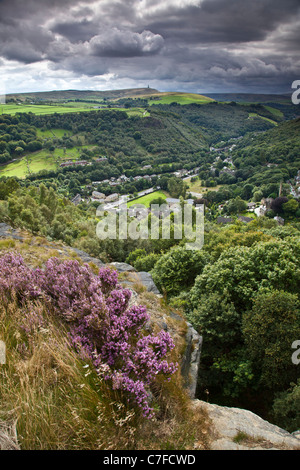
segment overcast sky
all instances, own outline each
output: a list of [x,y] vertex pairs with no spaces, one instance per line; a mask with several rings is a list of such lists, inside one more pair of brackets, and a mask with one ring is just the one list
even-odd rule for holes
[[300,78],[300,0],[84,0],[0,0],[0,54],[1,88],[5,87],[7,93],[64,89],[88,89],[103,90],[151,86],[161,91],[189,91],[198,93],[227,92],[254,92],[273,93],[290,92],[292,82]]

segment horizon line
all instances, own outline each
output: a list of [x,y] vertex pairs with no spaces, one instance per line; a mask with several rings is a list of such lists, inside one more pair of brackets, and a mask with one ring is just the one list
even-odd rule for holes
[[14,95],[33,94],[44,93],[67,92],[92,92],[107,93],[115,91],[136,90],[154,90],[160,93],[181,93],[201,95],[223,94],[226,95],[272,95],[288,95],[291,93],[287,91],[278,92],[274,92],[250,91],[202,91],[204,92],[170,90],[166,91],[160,91],[155,88],[143,87],[135,87],[131,88],[119,88],[103,90],[89,89],[59,89],[32,91],[17,91],[13,92],[5,93],[6,96]]

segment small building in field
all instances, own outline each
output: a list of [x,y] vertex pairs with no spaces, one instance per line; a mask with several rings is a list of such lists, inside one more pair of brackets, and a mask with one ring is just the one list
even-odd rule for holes
[[254,211],[254,210],[256,207],[256,203],[254,202],[249,202],[251,203],[247,203],[247,207],[249,211]]
[[77,194],[71,201],[76,207],[82,200],[82,199],[80,194]]
[[217,218],[217,223],[220,224],[229,224],[233,222],[233,219],[230,217],[223,217],[221,216]]
[[238,216],[238,220],[239,220],[245,223],[249,223],[253,221],[254,219],[250,217],[242,216]]

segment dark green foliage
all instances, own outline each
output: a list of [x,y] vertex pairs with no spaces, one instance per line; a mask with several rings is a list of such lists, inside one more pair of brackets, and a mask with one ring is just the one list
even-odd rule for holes
[[[227,249],[225,243],[219,257],[205,266],[202,273],[197,277],[185,303],[188,318],[203,336],[203,343],[198,395],[203,398],[204,392],[208,387],[212,398],[224,404],[247,407],[269,419],[272,404],[275,394],[288,388],[290,381],[296,380],[298,372],[291,360],[292,352],[291,348],[292,342],[300,337],[299,296],[300,274],[299,265],[300,255],[299,232],[287,231],[284,227],[271,230],[263,229],[267,233],[282,235],[282,239],[255,242],[256,235],[248,228],[246,233],[235,240],[245,244],[245,234],[253,235],[249,246],[238,246]],[[232,233],[231,240],[235,241]]]
[[285,429],[290,432],[298,431],[300,427],[300,379],[298,379],[297,383],[291,384],[291,387],[284,392],[279,393],[274,401],[272,411],[274,419],[279,426]]
[[287,388],[291,382],[297,379],[299,373],[296,365],[292,363],[291,356],[293,352],[291,348],[292,343],[300,338],[300,305],[298,296],[285,291],[271,290],[263,290],[258,293],[254,300],[252,309],[245,313],[243,317],[242,331],[248,353],[253,365],[253,369],[256,375],[256,379],[260,385],[266,389],[275,390],[283,390]]
[[179,198],[180,196],[185,197],[187,189],[186,185],[182,179],[175,177],[173,177],[169,179],[168,184],[168,190],[172,198]]
[[208,261],[209,257],[206,253],[198,250],[188,250],[182,247],[177,247],[172,249],[158,260],[153,269],[152,274],[154,281],[159,289],[164,292],[169,296],[173,296],[178,294],[182,291],[191,287],[196,276],[200,274]]

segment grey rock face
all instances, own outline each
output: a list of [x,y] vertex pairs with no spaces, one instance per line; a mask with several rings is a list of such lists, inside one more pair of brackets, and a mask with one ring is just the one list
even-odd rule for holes
[[191,398],[195,398],[200,361],[202,342],[202,338],[192,326],[190,323],[187,323],[188,329],[186,335],[186,348],[182,363],[181,370],[182,375],[184,379],[185,385],[187,387],[189,394]]
[[99,267],[100,268],[104,266],[105,266],[105,264],[97,258],[92,257],[90,256],[85,252],[81,250],[75,248],[71,248],[81,259],[84,263],[92,263]]
[[154,282],[151,274],[147,272],[138,272],[137,275],[139,279],[139,280],[146,288],[148,292],[152,292],[157,295],[160,295],[160,292],[156,286]]
[[195,412],[201,408],[205,410],[211,422],[210,432],[211,436],[211,450],[300,450],[300,440],[293,435],[275,425],[270,423],[248,410],[221,406],[204,402],[199,400],[193,400],[193,405]]
[[121,273],[124,272],[136,272],[136,269],[132,266],[126,263],[120,262],[114,262],[109,264],[119,272]]
[[0,238],[9,238],[13,239],[22,240],[22,236],[20,236],[20,233],[18,229],[13,229],[12,227],[5,223],[0,223]]

